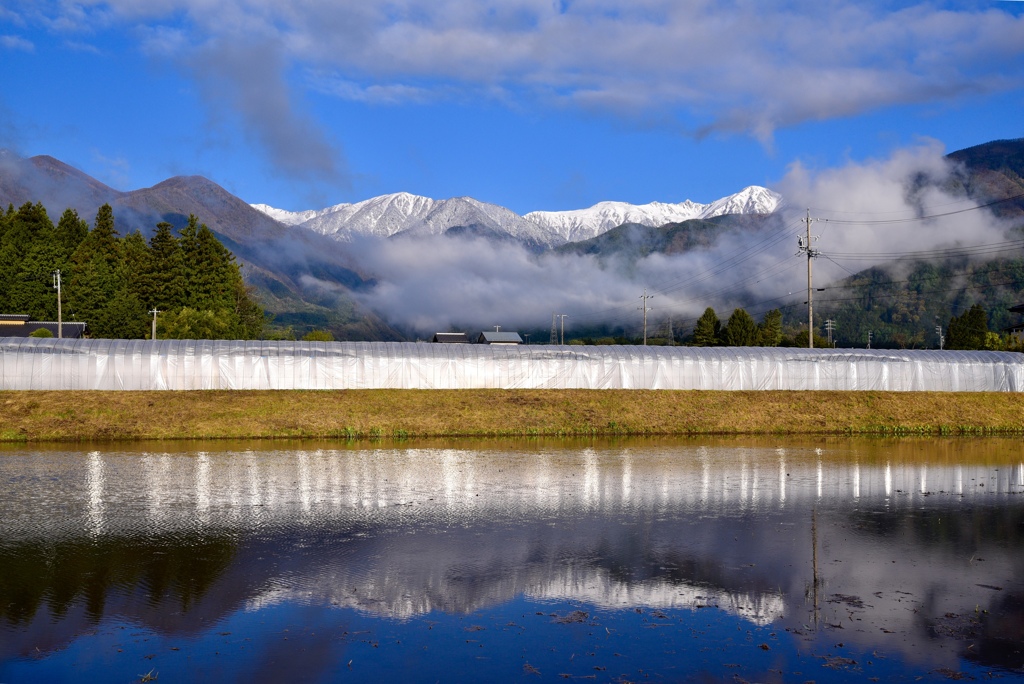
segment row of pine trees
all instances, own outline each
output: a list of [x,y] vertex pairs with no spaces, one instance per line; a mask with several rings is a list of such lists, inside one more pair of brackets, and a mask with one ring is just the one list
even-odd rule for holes
[[690,345],[695,346],[754,346],[771,347],[778,346],[783,342],[782,315],[779,309],[774,309],[765,313],[762,323],[758,324],[748,312],[741,308],[736,308],[724,327],[713,308],[708,307],[696,323]]
[[99,210],[92,228],[72,208],[65,211],[55,226],[42,204],[27,203],[16,210],[11,206],[0,217],[0,299],[5,313],[26,314],[37,320],[57,320],[57,294],[53,286],[53,273],[61,271],[63,320],[85,321],[89,337],[139,339],[151,336],[152,309],[159,310],[157,334],[160,339],[257,339],[262,333],[265,315],[244,282],[234,256],[217,239],[213,232],[192,215],[177,236],[169,223],[159,223],[148,242],[137,230],[121,238],[116,230],[112,208],[105,204]]

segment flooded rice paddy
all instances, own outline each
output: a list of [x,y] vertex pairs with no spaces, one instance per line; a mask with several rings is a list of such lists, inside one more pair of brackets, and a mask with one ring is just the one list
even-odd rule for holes
[[127,449],[0,449],[0,682],[534,681],[904,681],[995,678],[1024,681],[1024,451],[1019,440],[732,440],[679,441],[436,443],[393,446],[297,445],[151,446]]

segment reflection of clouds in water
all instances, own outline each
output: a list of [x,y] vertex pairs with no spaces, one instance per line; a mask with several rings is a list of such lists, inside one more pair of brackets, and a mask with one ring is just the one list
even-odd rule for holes
[[[0,505],[0,539],[3,543],[76,541],[83,537],[126,540],[154,533],[187,540],[193,536],[227,533],[241,541],[236,556],[219,580],[250,611],[282,602],[350,607],[370,615],[403,619],[436,611],[471,612],[523,596],[539,601],[577,601],[603,608],[687,609],[710,604],[760,625],[777,622],[799,625],[814,619],[804,595],[812,579],[811,510],[815,507],[821,625],[849,621],[848,606],[827,600],[837,594],[858,595],[866,604],[854,611],[861,624],[909,635],[905,648],[933,655],[920,616],[961,611],[992,602],[991,584],[1022,592],[1007,579],[1024,576],[1023,562],[996,530],[1016,529],[1017,494],[1024,486],[1024,464],[1001,457],[970,458],[955,450],[936,460],[893,449],[860,452],[850,448],[639,447],[526,451],[435,449],[320,450],[181,454],[42,454],[0,461],[0,476],[12,484]],[[937,539],[930,530],[932,512],[954,521]],[[872,644],[872,637],[850,633],[844,639]],[[41,505],[59,499],[63,507]]]

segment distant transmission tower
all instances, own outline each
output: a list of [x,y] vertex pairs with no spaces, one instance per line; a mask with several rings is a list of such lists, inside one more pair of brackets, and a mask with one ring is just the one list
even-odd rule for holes
[[549,344],[554,345],[558,344],[557,313],[552,313],[552,324],[550,336],[550,340]]

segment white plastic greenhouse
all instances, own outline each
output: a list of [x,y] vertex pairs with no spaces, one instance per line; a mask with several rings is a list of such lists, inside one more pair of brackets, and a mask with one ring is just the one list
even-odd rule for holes
[[503,346],[457,344],[257,341],[123,340],[60,340],[41,338],[0,338],[0,389],[107,390],[286,389],[467,389],[471,388],[801,390],[976,391],[1024,391],[1024,354],[980,351],[905,351],[842,349],[657,347],[653,346]]

